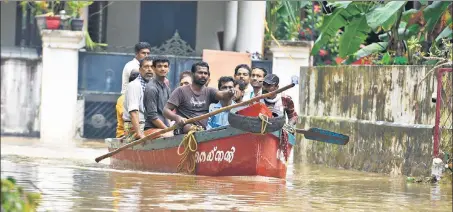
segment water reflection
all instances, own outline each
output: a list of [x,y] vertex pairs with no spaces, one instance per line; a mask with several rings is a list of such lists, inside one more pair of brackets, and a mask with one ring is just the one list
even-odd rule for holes
[[44,197],[39,211],[89,211],[93,210],[120,211],[169,211],[187,209],[191,210],[274,211],[439,211],[452,211],[452,197],[451,186],[443,185],[407,184],[404,178],[391,178],[383,175],[304,165],[293,166],[287,180],[259,177],[208,177],[153,173],[111,169],[107,164],[95,164],[92,159],[105,152],[105,149],[81,148],[65,150],[33,146],[9,144],[2,141],[1,176],[13,176],[28,190],[41,191]]

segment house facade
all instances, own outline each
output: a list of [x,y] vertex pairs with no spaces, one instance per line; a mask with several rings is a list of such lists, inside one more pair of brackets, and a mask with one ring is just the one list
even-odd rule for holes
[[[76,134],[86,138],[102,138],[114,136],[116,121],[115,106],[121,87],[121,73],[125,63],[132,59],[134,45],[140,41],[148,41],[153,47],[153,53],[169,55],[171,67],[169,78],[172,88],[176,87],[179,73],[189,69],[193,63],[202,60],[201,55],[204,49],[262,53],[264,34],[265,2],[214,1],[210,2],[152,2],[118,2],[96,1],[82,12],[85,20],[85,26],[93,41],[109,45],[101,51],[78,51],[78,94],[76,122]],[[2,1],[0,5],[1,22],[2,86],[2,135],[40,136],[41,77],[44,71],[41,53],[43,47],[42,40],[29,7],[23,10],[18,2],[10,1],[6,2]],[[272,72],[272,61],[252,60],[252,65],[262,66]],[[17,108],[21,108],[21,112],[17,113]],[[22,95],[15,95],[13,91]]]
[[[203,49],[258,52],[262,53],[264,34],[264,24],[266,3],[262,1],[257,2],[247,1],[243,2],[231,1],[213,1],[209,2],[175,1],[162,2],[152,1],[95,1],[91,6],[83,11],[87,28],[93,41],[108,44],[106,51],[115,52],[132,53],[133,46],[140,41],[147,41],[154,47],[158,47],[173,36],[177,30],[182,39],[194,50],[194,55],[200,55]],[[1,1],[1,47],[12,47],[16,46],[29,47],[36,47],[40,46],[39,36],[29,9],[24,10],[19,6],[19,2],[10,1],[5,3]]]

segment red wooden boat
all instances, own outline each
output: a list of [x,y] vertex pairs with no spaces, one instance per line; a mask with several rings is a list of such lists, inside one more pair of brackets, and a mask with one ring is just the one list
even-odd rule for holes
[[[195,132],[194,135],[197,142],[197,149],[194,154],[196,163],[195,174],[207,176],[263,176],[279,178],[285,178],[287,169],[287,159],[284,155],[288,156],[295,142],[295,137],[288,133],[287,142],[282,138],[282,130],[271,133],[261,134],[250,133],[228,126],[225,127],[217,128],[211,130]],[[178,172],[178,166],[182,157],[178,153],[178,147],[183,139],[184,134],[168,138],[161,138],[126,149],[111,157],[110,161],[112,167],[157,172],[174,173]],[[125,144],[118,139],[109,138],[105,140],[108,146],[110,152]],[[180,152],[184,151],[182,146]]]

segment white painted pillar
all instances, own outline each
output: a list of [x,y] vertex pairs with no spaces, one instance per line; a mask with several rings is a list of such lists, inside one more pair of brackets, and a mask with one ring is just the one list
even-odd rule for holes
[[43,67],[42,74],[41,93],[40,128],[41,140],[47,143],[68,143],[73,139],[75,132],[75,125],[74,121],[77,102],[78,70],[78,50],[85,45],[83,31],[55,30],[41,30],[43,52],[42,61]]
[[238,2],[236,1],[227,1],[226,3],[225,1],[226,10],[225,25],[223,42],[223,46],[225,51],[234,51],[235,46],[236,42],[237,32],[238,10]]
[[[310,54],[312,42],[300,41],[279,41],[280,46],[274,41],[272,41],[270,49],[273,54],[273,64],[272,66],[273,74],[276,74],[280,78],[279,86],[285,86],[291,83],[291,77],[296,76],[300,79],[300,71],[301,67],[305,67],[312,66],[312,62]],[[300,115],[301,112],[300,109],[299,93],[300,85],[295,87],[284,92],[284,94],[291,96],[295,106],[296,111]]]
[[249,51],[251,53],[257,52],[263,55],[263,44],[264,40],[265,26],[266,1],[240,1],[238,4],[238,25],[236,45],[236,51],[241,52]]
[[89,9],[90,8],[86,7],[79,10],[82,10],[80,11],[81,13],[81,17],[84,21],[83,26],[83,30],[87,30],[88,28],[88,23],[89,13]]

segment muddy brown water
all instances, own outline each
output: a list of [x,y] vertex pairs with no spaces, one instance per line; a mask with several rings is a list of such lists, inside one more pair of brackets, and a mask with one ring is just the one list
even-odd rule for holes
[[44,144],[35,139],[3,137],[1,143],[1,177],[12,176],[29,191],[41,192],[43,199],[38,211],[175,211],[180,210],[203,211],[452,211],[452,186],[443,184],[439,185],[406,183],[405,177],[391,177],[381,174],[342,170],[315,165],[297,164],[289,164],[287,180],[259,177],[208,177],[144,172],[110,169],[108,159],[98,164],[94,162],[94,158],[107,152],[103,143],[93,142],[76,143],[75,145],[56,144]]

